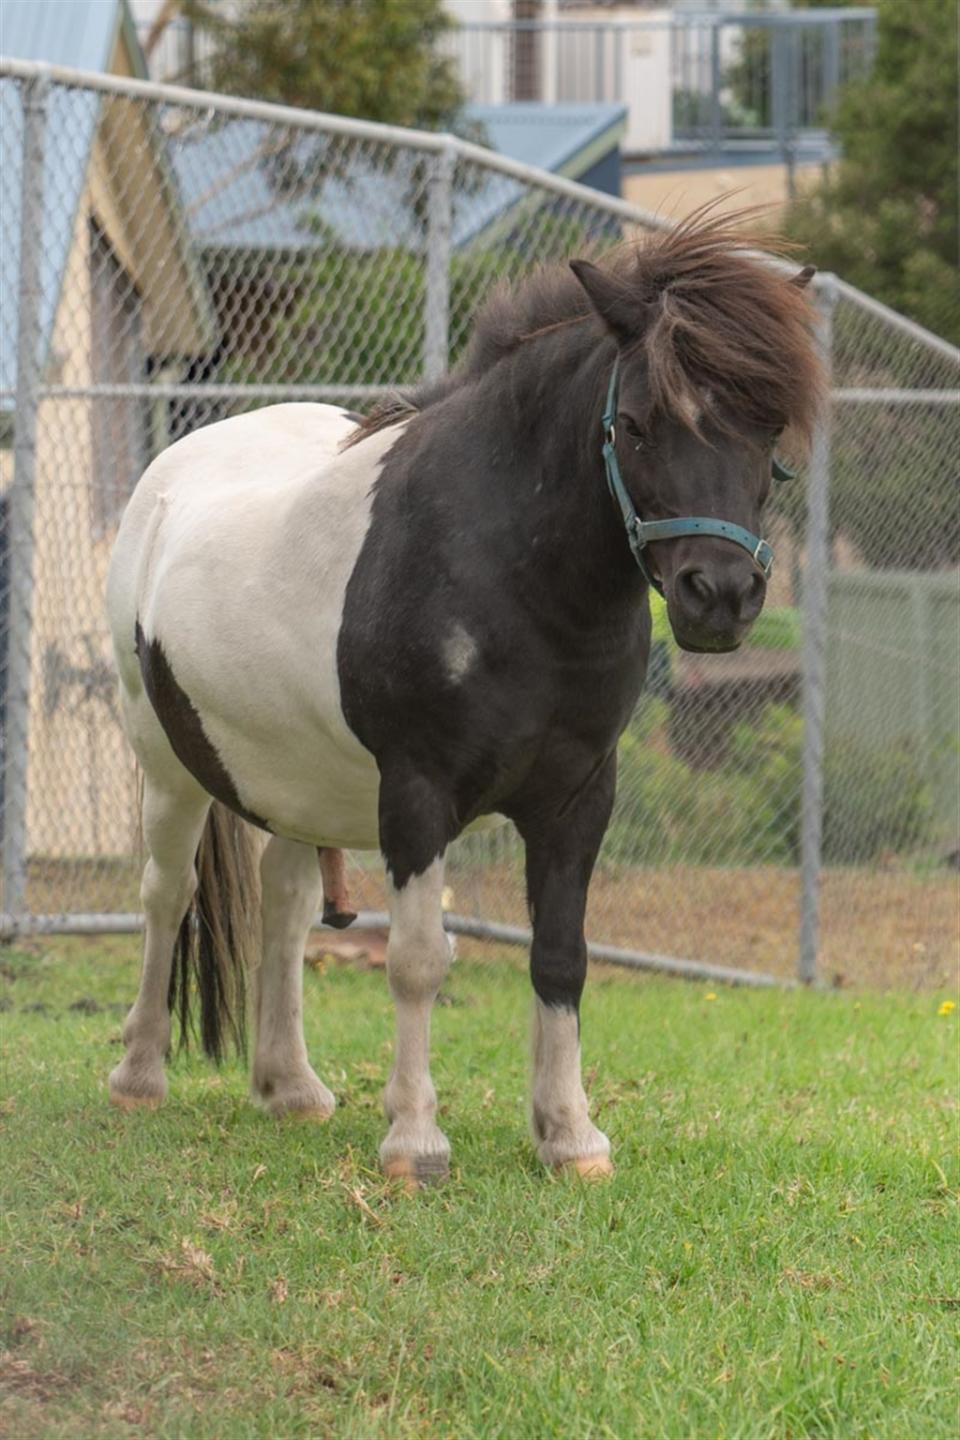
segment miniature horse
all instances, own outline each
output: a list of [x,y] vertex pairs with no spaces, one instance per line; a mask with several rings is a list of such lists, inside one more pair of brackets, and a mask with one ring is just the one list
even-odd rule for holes
[[114,550],[107,594],[125,728],[144,772],[144,961],[139,994],[124,1028],[125,1056],[109,1078],[118,1105],[155,1104],[163,1097],[173,1009],[189,1027],[189,985],[199,985],[203,1047],[214,1057],[243,1030],[243,976],[256,897],[254,827],[261,832],[262,948],[255,964],[253,1092],[272,1114],[331,1115],[335,1099],[309,1065],[302,1033],[302,956],[322,886],[317,850],[380,848],[387,872],[391,924],[387,968],[396,1010],[396,1057],[384,1097],[390,1128],[379,1153],[386,1173],[416,1184],[447,1172],[449,1143],[437,1125],[428,1058],[431,1007],[452,957],[440,913],[445,849],[465,829],[512,819],[525,843],[535,999],[532,1125],[543,1163],[598,1175],[610,1170],[608,1139],[591,1123],[580,1074],[579,1002],[587,968],[583,926],[587,889],[615,795],[616,745],[641,691],[650,644],[649,585],[663,590],[675,639],[687,650],[726,651],[739,645],[762,606],[772,552],[758,534],[777,439],[786,426],[808,433],[821,389],[805,270],[791,282],[748,247],[757,243],[716,216],[702,214],[599,267],[584,261],[545,270],[487,302],[461,365],[443,380],[362,420],[321,404],[282,404],[208,426],[179,441],[150,465],[129,503]]

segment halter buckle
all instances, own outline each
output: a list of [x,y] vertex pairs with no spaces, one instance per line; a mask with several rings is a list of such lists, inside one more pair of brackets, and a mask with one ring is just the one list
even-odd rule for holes
[[773,552],[767,541],[761,538],[758,542],[752,557],[754,561],[763,572],[765,579],[768,579],[772,569],[773,557]]

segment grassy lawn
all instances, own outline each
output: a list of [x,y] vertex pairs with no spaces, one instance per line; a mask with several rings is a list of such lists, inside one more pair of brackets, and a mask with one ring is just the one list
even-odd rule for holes
[[135,988],[137,941],[53,941],[0,954],[6,985],[2,1162],[2,1425],[11,1436],[360,1437],[644,1437],[792,1437],[954,1437],[957,1405],[956,1012],[938,1015],[941,996],[736,992],[600,971],[592,975],[584,1008],[585,1060],[596,1114],[612,1138],[619,1172],[606,1186],[544,1176],[524,1133],[529,993],[522,964],[507,954],[461,960],[453,969],[435,1020],[434,1072],[455,1166],[448,1186],[413,1198],[389,1189],[375,1171],[392,1020],[384,976],[337,967],[307,975],[310,1055],[341,1104],[327,1127],[269,1121],[249,1106],[239,1065],[215,1073],[194,1058],[174,1062],[168,1104],[159,1114],[120,1114],[106,1104],[105,1075],[117,1058],[121,1015]]

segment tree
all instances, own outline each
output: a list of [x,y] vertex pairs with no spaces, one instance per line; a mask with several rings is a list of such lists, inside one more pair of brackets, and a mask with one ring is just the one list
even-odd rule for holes
[[871,75],[844,88],[830,122],[843,156],[816,190],[807,194],[791,208],[785,225],[791,236],[807,245],[821,268],[834,270],[845,279],[954,342],[960,342],[960,293],[957,281],[957,0],[878,0],[877,58]]
[[235,17],[230,19],[207,0],[183,0],[183,14],[214,41],[209,81],[214,89],[258,99],[404,126],[435,129],[451,128],[464,99],[452,60],[441,55],[438,42],[453,25],[440,0],[244,0]]

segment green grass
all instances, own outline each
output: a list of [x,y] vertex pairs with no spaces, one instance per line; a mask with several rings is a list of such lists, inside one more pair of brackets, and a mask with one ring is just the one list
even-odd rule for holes
[[958,1012],[938,1016],[939,998],[718,990],[605,972],[593,975],[584,1005],[585,1060],[595,1112],[613,1140],[618,1174],[599,1187],[542,1174],[524,1132],[529,992],[521,964],[505,956],[457,963],[435,1017],[434,1072],[455,1163],[448,1185],[415,1198],[393,1192],[375,1172],[392,1023],[384,976],[339,968],[307,977],[310,1054],[341,1103],[327,1127],[271,1122],[247,1104],[243,1072],[178,1058],[164,1110],[126,1116],[107,1107],[104,1077],[118,1055],[120,1010],[135,988],[136,942],[65,942],[0,955],[11,1003],[3,1019],[6,1091],[2,1158],[5,1423],[13,1436],[308,1437],[652,1437],[844,1437],[932,1440],[956,1435],[956,1049]]

